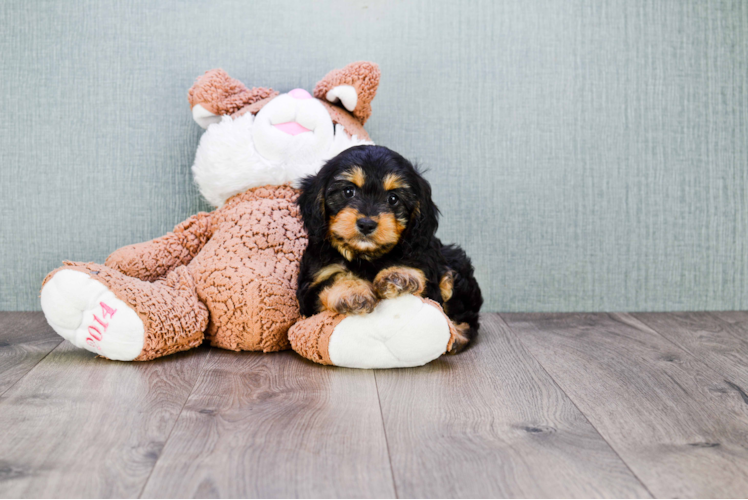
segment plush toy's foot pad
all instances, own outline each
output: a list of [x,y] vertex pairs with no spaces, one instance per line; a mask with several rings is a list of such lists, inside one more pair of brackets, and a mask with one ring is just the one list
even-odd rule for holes
[[137,313],[121,300],[103,284],[84,272],[68,269],[62,269],[54,274],[44,285],[41,292],[41,306],[47,320],[51,327],[61,336],[76,346],[114,360],[130,361],[139,356],[144,346],[144,325]]
[[320,363],[353,368],[387,368],[420,366],[434,360],[447,350],[454,338],[454,328],[439,306],[434,302],[411,295],[404,295],[397,298],[381,301],[371,314],[342,316],[329,313],[321,313],[296,324],[288,334],[295,351],[306,357]]

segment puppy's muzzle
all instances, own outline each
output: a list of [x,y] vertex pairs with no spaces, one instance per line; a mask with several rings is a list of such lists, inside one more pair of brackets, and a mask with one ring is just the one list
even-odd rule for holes
[[367,217],[364,217],[357,220],[356,225],[357,229],[362,235],[367,236],[373,233],[377,229],[378,223],[372,219]]

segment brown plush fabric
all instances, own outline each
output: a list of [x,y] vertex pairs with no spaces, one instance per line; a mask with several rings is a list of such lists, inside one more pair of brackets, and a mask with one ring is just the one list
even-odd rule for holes
[[195,278],[197,294],[210,312],[210,322],[206,333],[212,345],[232,350],[251,350],[274,351],[288,348],[287,330],[299,319],[298,303],[295,294],[300,259],[308,241],[295,202],[299,192],[288,186],[267,186],[251,189],[228,200],[224,206],[212,213],[213,235],[187,267]]
[[276,96],[279,94],[271,89],[260,87],[249,89],[241,82],[232,78],[223,69],[213,69],[198,78],[188,92],[188,98],[191,108],[200,103],[206,110],[218,115],[232,114],[246,106],[261,100]]
[[277,96],[273,96],[266,99],[262,99],[242,108],[238,111],[232,114],[231,117],[234,119],[247,113],[250,113],[255,115],[268,103],[273,100]]
[[356,106],[351,113],[363,126],[371,115],[371,103],[375,96],[380,80],[380,71],[377,64],[369,62],[352,63],[341,69],[334,70],[327,74],[316,86],[313,95],[319,99],[325,101],[327,92],[338,85],[351,85],[356,89],[358,97]]
[[451,349],[456,339],[457,335],[457,331],[452,321],[448,317],[441,306],[437,302],[427,298],[418,297],[426,303],[432,305],[438,309],[446,320],[450,330],[450,338],[446,347],[445,352],[449,352]]
[[306,358],[317,363],[325,365],[332,365],[329,355],[329,340],[335,328],[346,316],[329,311],[325,311],[308,318],[302,319],[292,326],[288,333],[289,340],[294,351]]
[[332,119],[333,123],[339,124],[343,126],[348,136],[352,138],[355,134],[360,140],[370,140],[370,138],[363,126],[358,120],[344,109],[339,106],[330,104],[330,103],[323,99],[318,99],[327,109]]
[[161,237],[151,241],[123,247],[112,253],[106,260],[105,265],[124,274],[141,280],[153,282],[179,266],[188,264],[209,240],[213,232],[211,221],[212,214],[202,212],[191,217],[175,227],[173,231]]
[[300,259],[308,242],[295,201],[299,192],[287,185],[254,188],[230,198],[223,207],[211,213],[197,214],[176,227],[173,232],[149,242],[128,246],[114,252],[107,260],[108,265],[67,263],[68,267],[88,273],[134,309],[144,322],[146,336],[144,351],[136,360],[151,359],[199,345],[206,335],[212,345],[232,350],[248,350],[275,351],[289,348],[287,331],[300,317],[295,293]]
[[195,280],[184,266],[177,267],[164,278],[153,283],[126,276],[118,271],[103,265],[92,263],[65,262],[65,266],[57,269],[46,277],[42,286],[57,272],[63,269],[69,269],[89,274],[91,278],[101,282],[120,299],[136,311],[144,325],[145,333],[144,346],[142,352],[134,361],[145,361],[195,347],[202,343],[205,329],[208,323],[208,311],[198,298],[195,287]]

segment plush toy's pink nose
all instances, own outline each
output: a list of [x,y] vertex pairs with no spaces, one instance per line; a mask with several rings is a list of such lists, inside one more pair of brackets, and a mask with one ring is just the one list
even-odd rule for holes
[[296,88],[298,89],[291,90],[289,93],[290,96],[297,99],[309,99],[313,97],[304,89]]

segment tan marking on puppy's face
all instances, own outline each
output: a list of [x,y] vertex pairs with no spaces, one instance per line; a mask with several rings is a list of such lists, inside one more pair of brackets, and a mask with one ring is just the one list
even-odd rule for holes
[[321,269],[313,276],[312,286],[316,286],[326,281],[337,274],[344,273],[348,270],[342,265],[340,264],[332,264]]
[[421,295],[425,289],[426,283],[426,279],[424,273],[418,269],[407,267],[393,266],[384,269],[378,273],[373,282],[375,291],[380,298],[385,299],[395,298],[401,295],[408,293],[416,295]]
[[388,252],[399,242],[400,237],[408,222],[399,220],[391,213],[383,213],[377,216],[369,217],[377,223],[377,229],[365,237],[358,229],[356,224],[358,220],[364,216],[354,208],[347,207],[329,218],[328,233],[331,244],[349,261],[358,256],[368,260],[380,257]]
[[356,222],[361,218],[361,214],[355,209],[351,207],[346,207],[336,214],[330,217],[328,226],[330,235],[345,240],[351,240],[355,238],[360,234],[356,226]]
[[375,232],[369,236],[374,241],[381,252],[379,255],[389,252],[399,241],[402,233],[407,226],[407,222],[396,218],[394,214],[390,213],[384,213],[377,217],[371,217],[378,222],[378,226]]
[[356,244],[360,236],[356,223],[360,216],[359,212],[353,208],[347,207],[336,214],[330,217],[328,224],[328,236],[334,248],[349,261],[353,259],[357,254],[357,250],[352,244]]
[[408,188],[409,186],[405,180],[397,174],[393,173],[387,173],[384,177],[383,182],[383,186],[386,191],[388,191],[403,188]]
[[338,274],[333,284],[322,291],[319,296],[320,307],[320,311],[327,310],[342,314],[362,314],[372,312],[376,306],[377,300],[371,283],[365,280],[359,278],[348,272],[349,273]]
[[340,175],[341,178],[350,182],[360,188],[364,186],[366,178],[365,174],[363,170],[360,166],[353,166],[348,170],[344,172]]

